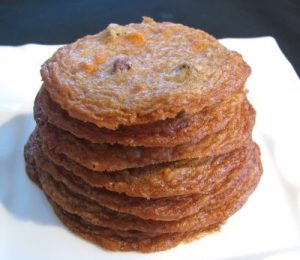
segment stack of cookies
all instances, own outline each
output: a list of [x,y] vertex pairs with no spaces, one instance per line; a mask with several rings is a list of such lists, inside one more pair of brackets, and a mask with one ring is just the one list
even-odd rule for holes
[[168,249],[184,241],[188,241],[220,229],[221,225],[244,204],[259,182],[262,171],[259,148],[252,140],[251,135],[255,119],[255,111],[247,100],[244,85],[251,70],[239,54],[224,47],[215,38],[200,30],[168,22],[158,23],[146,17],[142,23],[123,26],[112,24],[96,35],[88,36],[61,48],[43,65],[41,71],[43,83],[35,101],[34,114],[37,126],[25,147],[26,170],[30,178],[40,186],[60,219],[73,232],[99,245],[112,250],[152,252]]

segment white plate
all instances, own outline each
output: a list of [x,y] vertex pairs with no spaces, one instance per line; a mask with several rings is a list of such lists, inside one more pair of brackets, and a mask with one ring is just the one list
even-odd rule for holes
[[56,217],[41,191],[25,176],[23,157],[23,146],[34,126],[32,115],[32,106],[35,95],[41,84],[39,73],[40,66],[54,51],[58,46],[27,45],[19,47],[0,47],[0,217],[0,259],[168,259],[262,259],[300,259],[300,169],[299,165],[300,129],[300,82],[293,69],[281,52],[273,38],[265,37],[252,39],[226,39],[221,41],[227,46],[241,53],[252,68],[252,75],[248,81],[249,97],[257,111],[257,121],[254,132],[254,138],[261,146],[264,174],[258,187],[245,206],[229,220],[220,232],[189,244],[183,245],[168,251],[150,254],[128,253],[115,253],[107,251],[79,238],[68,231]]

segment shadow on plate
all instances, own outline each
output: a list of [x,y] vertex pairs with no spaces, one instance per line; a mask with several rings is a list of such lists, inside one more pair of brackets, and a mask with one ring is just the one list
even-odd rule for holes
[[[13,117],[8,121],[0,125],[0,203],[6,211],[1,214],[7,213],[18,220],[25,221],[31,221],[38,224],[62,226],[59,220],[58,220],[44,195],[36,185],[30,181],[25,172],[25,168],[23,154],[23,148],[27,140],[35,125],[32,114],[22,114]],[[0,215],[2,210],[0,209]]]

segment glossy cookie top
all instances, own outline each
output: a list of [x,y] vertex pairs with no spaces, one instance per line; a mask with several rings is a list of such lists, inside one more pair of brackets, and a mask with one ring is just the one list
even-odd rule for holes
[[139,24],[119,25],[111,24],[103,31],[95,35],[87,36],[61,48],[42,66],[41,72],[44,83],[52,99],[61,105],[72,117],[95,124],[100,127],[115,129],[122,125],[142,124],[174,117],[179,113],[183,111],[189,114],[193,114],[229,96],[243,85],[250,73],[250,69],[239,54],[224,47],[213,37],[203,31],[178,24],[168,22],[158,23],[149,18],[144,18],[143,22]]

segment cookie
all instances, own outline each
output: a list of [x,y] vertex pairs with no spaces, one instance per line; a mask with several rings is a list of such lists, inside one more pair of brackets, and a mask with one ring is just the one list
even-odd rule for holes
[[187,196],[180,196],[148,200],[141,198],[134,198],[117,193],[108,191],[104,189],[91,187],[79,178],[75,176],[70,172],[66,171],[57,171],[57,169],[49,164],[44,162],[43,164],[37,161],[39,169],[38,171],[44,171],[52,176],[56,181],[61,182],[67,186],[70,190],[83,196],[86,196],[100,204],[113,210],[122,212],[140,217],[145,219],[164,220],[175,220],[195,213],[205,206],[216,207],[220,203],[222,204],[224,199],[233,192],[237,191],[238,185],[242,182],[238,182],[247,175],[247,163],[240,168],[235,169],[231,171],[223,182],[217,183],[212,191],[213,194],[195,194]]
[[166,234],[150,237],[143,237],[143,233],[139,232],[124,232],[116,231],[98,226],[92,225],[76,215],[73,215],[64,211],[59,206],[52,204],[56,214],[63,223],[72,231],[76,234],[100,246],[113,251],[138,251],[146,253],[166,250],[176,246],[181,243],[190,241],[208,234],[219,230],[220,228],[218,223],[200,230],[188,232]]
[[[91,210],[89,202],[83,201],[83,204],[77,201],[75,206],[68,207],[69,210],[74,212],[74,209],[85,216],[85,219],[64,209],[55,202],[49,196],[48,198],[52,205],[56,213],[63,223],[70,229],[77,234],[95,243],[111,250],[116,250],[129,251],[133,250],[145,252],[160,251],[176,246],[179,242],[189,241],[211,232],[219,230],[220,226],[224,223],[224,219],[237,210],[245,203],[248,197],[254,190],[259,180],[262,171],[259,158],[259,151],[256,146],[255,158],[250,168],[251,170],[246,178],[243,179],[244,183],[243,187],[234,199],[231,200],[232,204],[226,205],[220,208],[215,209],[211,212],[207,211],[199,213],[197,217],[200,218],[200,227],[194,230],[188,231],[165,233],[142,232],[134,230],[123,230],[107,228],[100,225],[101,215],[98,211],[100,207],[93,205]],[[154,228],[151,230],[159,231],[159,223],[149,221],[147,226],[143,220],[134,219],[131,223],[131,219],[124,215],[125,221],[130,221],[124,227],[128,226],[133,228],[150,229],[149,224]],[[41,187],[46,187],[42,184],[47,184],[47,179],[50,175],[39,172],[34,173],[40,177]],[[164,222],[166,228],[172,230],[171,226],[177,226],[170,222]],[[121,224],[116,224],[118,218],[114,216],[110,220],[115,223],[115,227]],[[74,196],[64,194],[61,199],[67,199]],[[53,194],[57,195],[62,190],[60,185],[59,190],[55,190]],[[120,218],[124,225],[124,220],[121,213]],[[112,224],[107,219],[105,223]],[[85,209],[79,209],[82,205]],[[33,161],[26,161],[27,164]],[[218,215],[220,219],[216,218]],[[33,169],[37,169],[35,166]]]
[[121,126],[116,130],[112,130],[104,128],[99,128],[94,124],[78,120],[69,116],[67,111],[63,110],[59,105],[52,101],[44,87],[42,87],[38,95],[35,103],[34,112],[36,120],[46,116],[49,123],[73,134],[74,136],[88,140],[94,143],[100,143],[119,144],[131,146],[138,146],[153,147],[158,146],[162,147],[171,146],[198,140],[209,134],[215,133],[225,127],[232,118],[240,104],[244,99],[245,94],[244,91],[240,91],[229,98],[213,106],[204,109],[198,113],[193,115],[189,115],[181,112],[176,118],[159,121],[142,125],[126,126]]
[[222,46],[215,38],[200,30],[168,22],[159,23],[146,16],[141,24],[132,23],[124,26],[111,24],[104,31],[80,39],[59,49],[42,65],[41,72],[43,83],[34,103],[34,118],[37,125],[24,148],[24,156],[27,175],[42,189],[57,215],[70,230],[82,237],[109,250],[151,252],[165,250],[215,231],[219,230],[229,217],[242,207],[256,187],[262,174],[262,168],[259,149],[252,139],[252,131],[255,121],[256,113],[246,96],[245,83],[251,71],[241,55]]
[[131,125],[144,124],[175,117],[181,113],[194,114],[229,97],[243,86],[250,73],[250,68],[238,53],[227,49],[213,37],[203,31],[178,24],[167,22],[160,23],[152,21],[138,24],[129,24],[124,26],[113,24],[109,25],[105,30],[95,35],[87,36],[57,50],[53,56],[42,65],[41,73],[44,84],[52,99],[57,103],[73,117],[85,122],[90,122],[100,127],[115,129],[122,125]]
[[141,167],[153,164],[184,159],[210,156],[214,156],[226,153],[243,146],[247,144],[251,138],[251,133],[255,118],[255,111],[246,99],[242,104],[238,112],[225,128],[214,134],[205,137],[195,143],[188,143],[172,147],[154,147],[150,148],[144,147],[129,147],[118,145],[94,144],[82,139],[77,138],[71,134],[56,127],[42,120],[38,120],[39,127],[39,131],[43,137],[43,142],[49,150],[53,150],[57,153],[65,155],[80,164],[92,170],[99,171],[114,171],[129,168]]
[[246,163],[253,151],[252,145],[238,149],[226,154],[215,157],[207,157],[200,159],[191,159],[139,168],[128,169],[116,172],[95,172],[81,166],[64,155],[60,155],[44,147],[43,152],[41,146],[41,138],[37,132],[29,141],[34,148],[36,160],[42,165],[48,164],[51,168],[55,167],[57,172],[63,172],[67,170],[80,178],[91,187],[99,188],[103,188],[133,197],[155,198],[194,194],[195,193],[208,193],[217,183],[222,182],[230,171]]
[[221,224],[241,206],[245,200],[253,190],[257,183],[259,176],[259,168],[257,152],[256,150],[247,168],[247,178],[241,180],[242,185],[238,185],[236,190],[239,192],[234,192],[225,198],[223,203],[218,207],[208,210],[204,208],[202,209],[194,215],[175,221],[160,221],[146,220],[122,213],[113,211],[94,202],[87,197],[82,196],[72,192],[63,184],[55,181],[53,179],[50,175],[42,171],[39,171],[39,177],[42,188],[49,198],[65,210],[71,213],[79,216],[94,225],[98,225],[112,229],[124,231],[135,230],[150,233],[161,233],[184,232],[198,229],[212,224],[217,222]]

